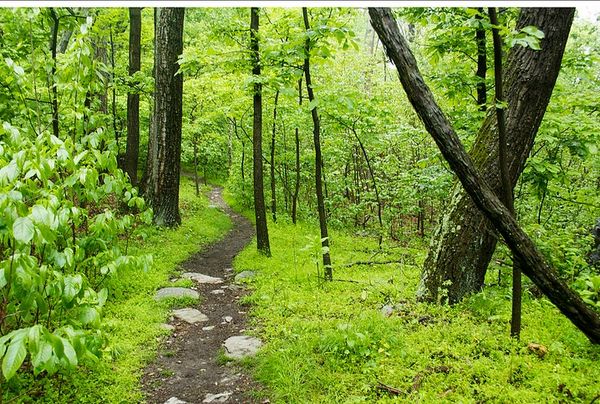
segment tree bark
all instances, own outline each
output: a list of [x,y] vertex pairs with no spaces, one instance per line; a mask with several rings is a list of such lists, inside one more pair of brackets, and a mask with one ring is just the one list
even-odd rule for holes
[[[547,8],[523,8],[517,23],[517,29],[532,25],[542,30],[546,34],[541,44],[542,50],[538,51],[516,45],[509,53],[504,83],[507,95],[506,124],[507,142],[511,153],[507,156],[511,182],[513,188],[523,169],[550,98],[559,70],[573,15],[573,9]],[[447,289],[449,303],[459,302],[465,295],[479,291],[483,285],[486,271],[497,242],[497,235],[487,219],[481,214],[462,188],[457,184],[451,193],[447,207],[432,237],[430,250],[425,262],[417,295],[420,300],[438,301],[438,290]],[[470,153],[476,167],[480,170],[485,180],[497,193],[501,192],[501,183],[498,164],[497,124],[493,111],[489,112],[480,129]]]
[[[489,15],[492,26],[494,57],[495,99],[495,105],[498,134],[499,163],[501,180],[501,192],[499,196],[510,213],[515,217],[513,190],[508,169],[505,116],[504,107],[499,105],[504,102],[502,75],[503,77],[502,60],[502,40],[500,36],[496,11],[495,7],[489,7]],[[520,338],[522,302],[522,283],[520,265],[517,257],[513,256],[512,279],[512,296],[511,319],[511,336]]]
[[[254,189],[254,200],[257,240],[257,247],[258,251],[267,256],[271,256],[264,197],[263,167],[262,158],[262,86],[260,82],[254,82],[253,109],[253,167]],[[253,7],[251,12],[250,40],[252,64],[252,74],[257,81],[261,73],[258,34],[259,24],[259,8]]]
[[[315,181],[319,219],[321,238],[323,266],[324,266],[324,276],[325,280],[332,281],[332,268],[329,247],[329,242],[326,213],[325,211],[323,191],[322,156],[320,142],[320,120],[316,105],[310,110],[313,122],[313,128],[315,155]],[[311,78],[310,69],[310,39],[308,35],[305,44],[305,48],[304,69],[306,85],[309,101],[313,102],[315,99]],[[307,32],[311,29],[308,18],[307,8],[303,6],[302,10],[305,28]]]
[[153,192],[152,197],[152,205],[154,212],[154,223],[161,226],[173,227],[181,223],[179,208],[179,193],[182,117],[182,104],[183,78],[181,74],[177,73],[179,68],[178,59],[183,50],[184,8],[165,8],[159,10],[156,28],[155,73],[155,152],[152,175]]
[[[137,185],[138,180],[137,174],[139,155],[139,94],[128,93],[127,102],[127,141],[125,157],[125,171],[129,176],[130,180],[133,185]],[[141,64],[141,8],[129,8],[130,31],[129,42],[129,75],[131,76],[140,70]]]
[[[451,125],[435,101],[433,95],[423,80],[407,42],[402,36],[394,19],[390,9],[369,8],[372,23],[386,49],[388,55],[396,66],[402,84],[412,105],[452,169],[457,175],[462,185],[476,205],[502,235],[511,250],[523,264],[523,271],[560,310],[567,317],[595,344],[600,343],[600,316],[583,302],[579,296],[560,281],[556,272],[545,260],[533,242],[519,226],[515,219],[475,167],[474,163],[467,153]],[[575,9],[570,9],[571,19]]]

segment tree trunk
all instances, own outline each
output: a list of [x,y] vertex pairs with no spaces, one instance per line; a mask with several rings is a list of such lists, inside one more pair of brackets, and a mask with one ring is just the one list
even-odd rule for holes
[[[130,180],[133,185],[137,185],[137,174],[139,154],[139,94],[135,94],[129,93],[127,100],[127,141],[125,157],[125,171],[129,176]],[[130,31],[129,42],[129,75],[131,76],[141,69],[141,8],[129,8]]]
[[[511,214],[515,217],[513,190],[508,169],[505,116],[504,112],[504,108],[499,106],[504,102],[503,88],[502,75],[503,77],[502,62],[502,40],[500,36],[496,11],[495,7],[489,7],[489,13],[490,21],[492,25],[492,29],[494,53],[495,100],[495,106],[498,130],[498,139],[499,163],[502,188],[499,197]],[[521,313],[522,305],[521,301],[522,293],[521,271],[519,261],[513,254],[512,283],[511,333],[512,337],[520,338],[521,320]]]
[[[253,109],[253,167],[254,189],[254,200],[257,240],[257,247],[258,251],[267,256],[271,256],[264,197],[263,169],[262,156],[262,86],[260,82],[254,82]],[[259,27],[259,8],[253,7],[251,12],[250,40],[252,64],[252,73],[255,79],[259,78],[261,73],[259,47],[259,41],[257,35]]]
[[[435,101],[433,95],[425,83],[419,71],[414,57],[410,51],[407,43],[400,33],[390,9],[370,8],[370,12],[372,23],[386,49],[387,53],[398,69],[400,79],[411,103],[450,166],[457,175],[462,185],[479,209],[502,235],[511,250],[523,264],[523,271],[558,308],[595,344],[600,343],[600,318],[597,313],[587,306],[579,296],[560,281],[556,272],[545,260],[535,245],[520,227],[513,216],[503,204],[476,168],[449,122]],[[564,18],[571,21],[575,10],[570,8]]]
[[[156,99],[156,84],[153,90],[151,103],[149,101],[149,115],[148,138],[145,166],[140,185],[140,193],[144,195],[145,200],[152,204],[153,183],[154,157],[156,154],[156,149],[155,145],[156,141],[155,128],[154,100]],[[159,8],[154,7],[153,14],[154,37],[153,41],[154,53],[156,55],[156,36]],[[153,61],[152,76],[156,76],[156,56]]]
[[58,100],[56,77],[57,59],[58,33],[60,21],[53,7],[49,8],[51,18],[53,21],[50,46],[52,61],[50,86],[51,84],[51,94],[52,116],[52,123],[53,135],[59,139],[59,123]]
[[[551,95],[559,70],[572,19],[572,9],[544,8],[536,9],[526,8],[521,11],[516,29],[532,25],[542,30],[546,34],[541,44],[542,50],[537,51],[519,46],[514,47],[508,55],[506,72],[504,81],[507,95],[506,123],[507,143],[511,152],[508,158],[510,177],[513,188],[523,169]],[[440,288],[447,288],[449,303],[459,302],[465,295],[479,291],[483,285],[487,267],[496,246],[497,236],[489,222],[479,211],[458,183],[451,193],[445,213],[432,237],[430,250],[425,262],[417,295],[422,300],[437,301]],[[470,151],[470,156],[488,184],[499,194],[501,188],[498,160],[497,126],[495,117],[492,110],[487,116]]]
[[193,150],[194,172],[194,179],[196,196],[198,197],[199,195],[199,188],[198,167],[198,136],[194,134],[193,141]]
[[276,135],[276,129],[277,107],[279,96],[279,90],[277,90],[275,95],[273,113],[272,134],[271,139],[270,162],[270,176],[271,198],[271,210],[273,221],[275,223],[277,218],[276,209],[276,192],[275,169],[275,157]]
[[[297,205],[300,187],[300,150],[299,129],[297,126],[295,129],[295,166],[296,172],[294,193],[292,199],[292,222],[296,225],[297,217]],[[298,81],[298,105],[301,106],[302,104],[302,81],[301,77]]]
[[[481,112],[486,110],[487,96],[486,81],[485,83],[487,68],[486,42],[485,29],[480,26],[476,29],[477,57],[477,67],[476,76],[478,80],[476,85],[477,93],[477,103],[480,107]],[[478,8],[479,13],[475,19],[482,20],[483,8]]]
[[155,152],[152,176],[153,189],[152,200],[152,205],[154,212],[154,224],[171,227],[179,225],[181,221],[179,209],[179,193],[182,117],[182,103],[183,81],[182,75],[177,73],[179,68],[178,59],[183,50],[184,8],[165,8],[159,10],[156,27],[155,76]]
[[[329,247],[329,242],[326,213],[324,203],[322,175],[322,156],[320,142],[320,120],[316,106],[314,106],[311,111],[313,123],[313,128],[315,155],[315,181],[319,219],[321,238],[323,266],[324,266],[324,279],[331,281],[333,277]],[[310,103],[315,100],[310,73],[310,39],[308,35],[305,44],[305,50],[304,69],[307,91]],[[305,28],[307,32],[311,29],[308,18],[307,8],[303,6],[302,10]]]

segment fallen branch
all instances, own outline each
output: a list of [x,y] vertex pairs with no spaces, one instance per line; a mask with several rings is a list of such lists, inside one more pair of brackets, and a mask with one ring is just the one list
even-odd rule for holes
[[398,395],[405,394],[407,393],[403,391],[394,387],[387,385],[379,381],[377,387],[378,389],[386,391],[386,392],[397,396]]
[[342,265],[340,267],[346,268],[359,265],[382,265],[394,263],[405,264],[405,259],[401,259],[399,260],[375,261],[358,261]]

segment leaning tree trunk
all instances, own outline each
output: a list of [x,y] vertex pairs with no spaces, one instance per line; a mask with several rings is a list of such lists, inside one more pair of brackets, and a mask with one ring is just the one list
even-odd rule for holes
[[[513,47],[508,56],[506,73],[504,82],[507,96],[506,124],[507,142],[511,153],[508,157],[510,178],[513,188],[522,172],[551,95],[558,73],[573,17],[573,10],[564,8],[526,8],[521,11],[517,24],[517,29],[529,26],[536,26],[546,34],[541,43],[542,50],[537,51],[519,46]],[[456,183],[444,214],[433,235],[429,252],[425,262],[417,295],[420,300],[437,301],[439,289],[447,289],[449,303],[459,302],[465,295],[481,290],[486,272],[497,242],[497,236],[489,222],[477,209],[460,185]],[[493,110],[489,112],[470,152],[474,164],[494,191],[499,193],[501,189],[498,161],[497,126]]]
[[[600,316],[593,310],[574,292],[561,282],[555,270],[550,267],[539,250],[518,224],[514,217],[486,182],[467,153],[447,118],[437,104],[431,92],[424,81],[406,41],[400,33],[390,9],[369,9],[373,26],[383,43],[390,58],[397,67],[401,82],[412,105],[452,169],[457,175],[463,187],[479,209],[502,235],[511,250],[523,265],[523,271],[561,311],[567,317],[595,344],[600,344]],[[571,9],[570,13],[571,19],[575,9]]]
[[182,124],[182,104],[183,78],[181,74],[177,73],[179,68],[178,59],[183,50],[183,36],[184,14],[185,8],[165,8],[160,10],[156,27],[155,76],[155,151],[152,175],[152,205],[154,212],[154,224],[172,227],[181,223],[179,208],[179,186]]
[[[253,162],[254,194],[255,217],[256,221],[257,247],[258,251],[267,256],[271,256],[264,197],[264,190],[262,152],[262,86],[260,82],[255,81],[253,91]],[[259,9],[252,7],[251,12],[250,43],[251,45],[252,73],[257,80],[261,74],[258,33],[259,25]]]
[[[137,174],[139,154],[139,93],[128,93],[127,104],[127,141],[125,157],[125,170],[129,177],[132,184],[137,186]],[[129,42],[129,76],[133,75],[140,70],[141,64],[141,8],[129,8],[130,31]]]

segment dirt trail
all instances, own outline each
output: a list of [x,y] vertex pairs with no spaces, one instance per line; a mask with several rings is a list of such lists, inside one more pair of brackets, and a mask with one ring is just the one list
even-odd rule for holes
[[[239,305],[238,300],[246,292],[233,283],[232,260],[247,244],[254,234],[253,226],[243,217],[232,211],[223,200],[220,188],[213,188],[210,194],[210,203],[224,210],[232,219],[234,227],[222,240],[191,257],[181,265],[183,272],[196,272],[225,279],[223,284],[199,284],[194,287],[201,295],[200,303],[194,307],[209,317],[209,321],[191,325],[176,319],[170,323],[176,328],[161,349],[156,361],[146,368],[142,380],[148,403],[164,403],[173,396],[189,404],[202,403],[207,394],[232,393],[226,401],[249,403],[258,401],[248,395],[248,391],[258,386],[234,363],[221,364],[218,360],[218,354],[224,341],[231,336],[244,334],[246,319],[246,308]],[[220,288],[224,293],[218,295],[210,292]],[[213,330],[202,330],[213,325]],[[231,318],[229,322],[224,319],[227,315]]]

